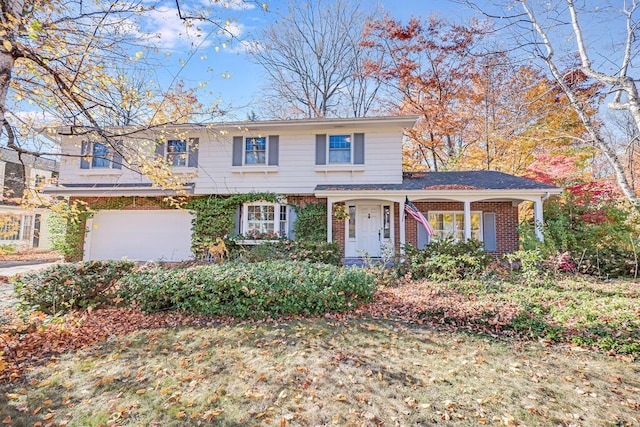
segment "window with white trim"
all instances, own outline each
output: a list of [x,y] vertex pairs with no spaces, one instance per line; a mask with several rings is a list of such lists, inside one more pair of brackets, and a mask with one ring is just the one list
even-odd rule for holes
[[90,169],[102,170],[111,169],[122,169],[122,155],[118,148],[120,143],[114,141],[113,146],[106,143],[95,141],[82,141],[81,148],[81,153],[83,157],[80,158],[80,168],[89,170]]
[[20,240],[21,222],[21,217],[17,215],[0,215],[0,240],[12,241],[16,241]]
[[276,239],[282,237],[286,237],[288,230],[288,210],[286,204],[271,203],[263,202],[258,202],[254,203],[248,203],[243,206],[243,218],[241,231],[244,236],[248,238],[263,239],[267,240],[271,238]]
[[328,163],[352,163],[352,135],[329,135],[328,154]]
[[163,160],[171,167],[197,167],[198,163],[198,156],[199,138],[188,138],[186,139],[171,139],[164,142],[158,142],[156,146],[156,157]]
[[187,141],[183,140],[168,140],[167,143],[167,150],[166,159],[168,164],[172,166],[186,166],[188,163],[188,157],[189,153],[187,147]]
[[91,168],[112,168],[112,157],[109,151],[109,148],[105,144],[98,142],[93,142],[92,147],[92,153]]
[[[452,238],[456,242],[464,240],[464,212],[456,211],[430,211],[428,215],[429,222],[435,233],[431,238],[432,241],[442,240],[448,238]],[[471,212],[471,238],[481,241],[483,240],[482,227],[482,212]]]
[[244,163],[247,165],[265,165],[267,158],[267,137],[245,137],[244,155],[245,159]]

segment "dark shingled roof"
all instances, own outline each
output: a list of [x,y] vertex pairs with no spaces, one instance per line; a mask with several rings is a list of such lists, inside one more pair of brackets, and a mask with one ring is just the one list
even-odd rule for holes
[[475,189],[482,190],[540,190],[557,189],[557,187],[532,180],[496,171],[455,171],[451,172],[422,172],[404,173],[402,184],[366,184],[344,185],[318,185],[315,191],[370,190],[402,191],[407,190],[471,190]]

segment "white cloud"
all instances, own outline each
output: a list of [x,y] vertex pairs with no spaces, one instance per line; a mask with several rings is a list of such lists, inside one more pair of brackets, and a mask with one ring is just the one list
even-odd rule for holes
[[197,30],[193,29],[187,29],[184,21],[180,19],[176,8],[163,7],[150,11],[145,14],[144,25],[140,32],[156,35],[163,47],[172,48],[184,43],[190,43],[197,35]]
[[243,34],[244,30],[244,25],[236,22],[228,22],[218,33],[223,36],[237,38]]
[[214,4],[218,6],[226,8],[232,10],[248,10],[256,8],[256,5],[253,3],[249,3],[243,0],[238,0],[216,1],[214,0]]
[[247,54],[254,53],[262,49],[262,45],[259,41],[253,40],[241,40],[229,48],[226,52],[233,53],[242,53]]

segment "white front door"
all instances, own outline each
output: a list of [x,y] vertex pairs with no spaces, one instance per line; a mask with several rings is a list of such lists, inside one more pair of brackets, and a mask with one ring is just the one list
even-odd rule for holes
[[357,249],[358,255],[365,254],[372,257],[381,257],[382,228],[381,221],[381,205],[357,205],[357,212],[356,231]]

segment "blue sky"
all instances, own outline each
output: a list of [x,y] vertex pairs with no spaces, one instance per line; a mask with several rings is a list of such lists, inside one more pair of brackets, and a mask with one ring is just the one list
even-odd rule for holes
[[[244,119],[252,108],[260,115],[256,102],[260,97],[261,90],[266,83],[261,77],[261,68],[250,61],[243,49],[244,45],[252,43],[259,31],[270,23],[278,12],[286,5],[286,0],[267,0],[268,8],[266,12],[253,2],[243,6],[230,1],[229,8],[220,8],[217,12],[235,38],[227,42],[228,37],[212,27],[203,27],[203,34],[209,32],[209,37],[194,37],[193,32],[187,36],[174,11],[169,7],[162,13],[156,14],[151,21],[147,20],[145,31],[161,33],[161,50],[157,53],[162,56],[163,66],[157,70],[156,80],[166,89],[174,79],[183,80],[189,86],[201,85],[201,100],[208,102],[219,100],[236,114],[236,119]],[[469,13],[462,5],[446,0],[381,0],[377,3],[395,18],[406,22],[411,16],[426,17],[433,13],[456,19]],[[196,49],[193,43],[202,45]],[[367,0],[363,0],[363,5],[368,5]]]

